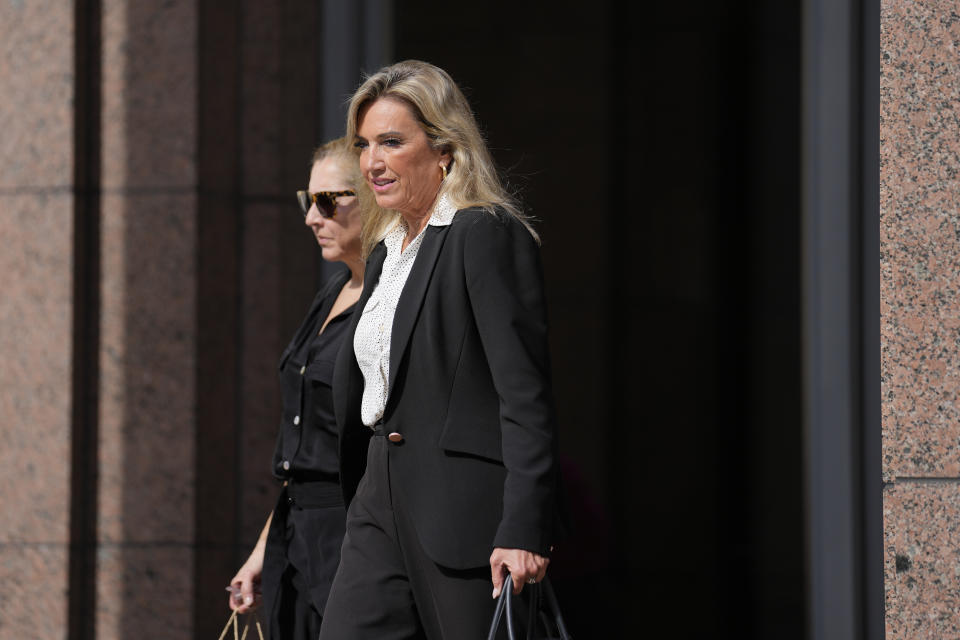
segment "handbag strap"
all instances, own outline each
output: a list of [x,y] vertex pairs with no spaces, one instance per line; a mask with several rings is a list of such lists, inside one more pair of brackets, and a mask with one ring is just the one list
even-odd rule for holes
[[218,639],[219,640],[224,640],[232,624],[233,630],[233,634],[234,640],[246,640],[250,625],[250,617],[254,619],[256,629],[260,640],[264,640],[263,633],[259,619],[255,612],[251,612],[246,619],[241,636],[239,629],[239,622],[238,611],[234,609],[227,621]]
[[509,640],[516,640],[516,633],[514,628],[513,601],[513,585],[512,580],[509,574],[505,576],[502,589],[507,593],[505,611],[508,634]]
[[263,634],[259,619],[255,612],[251,612],[248,616],[241,636],[240,640],[246,640],[247,635],[250,627],[250,617],[253,617],[256,629],[257,629],[259,640],[264,640]]
[[566,628],[555,593],[549,579],[545,576],[542,582],[542,589],[546,596],[548,606],[553,615],[557,630],[562,640],[570,640],[571,636]]
[[541,590],[538,585],[529,585],[529,594],[527,628],[527,640],[533,640],[533,630],[536,628],[538,616],[540,613],[540,600]]
[[[228,630],[232,623],[236,629],[236,623],[237,611],[238,610],[234,609],[231,614],[226,623],[218,639],[219,640],[223,640],[226,636]],[[236,630],[235,635],[236,637]]]
[[[527,632],[527,639],[531,640],[537,614],[541,608],[540,604],[541,594],[545,596],[546,603],[561,640],[572,640],[564,622],[555,593],[549,580],[546,576],[541,582],[527,587],[531,590]],[[490,629],[488,635],[488,640],[495,640],[501,619],[506,611],[508,640],[517,640],[513,617],[512,594],[512,583],[508,572],[504,577],[503,587],[495,608]]]
[[488,640],[495,640],[501,617],[505,608],[506,599],[510,596],[506,593],[512,589],[506,588],[506,581],[505,579],[503,588],[496,604],[488,636]]

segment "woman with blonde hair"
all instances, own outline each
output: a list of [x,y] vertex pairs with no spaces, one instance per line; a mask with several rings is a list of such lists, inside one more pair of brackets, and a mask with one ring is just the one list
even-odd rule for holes
[[243,613],[259,605],[255,588],[261,585],[267,632],[273,639],[316,640],[332,580],[337,569],[345,522],[345,512],[339,480],[338,444],[331,385],[334,363],[362,289],[365,264],[361,238],[364,222],[376,206],[360,174],[351,140],[338,139],[319,147],[313,157],[308,189],[297,193],[305,223],[313,233],[325,260],[344,263],[349,269],[331,278],[318,292],[301,325],[280,358],[280,376],[283,408],[271,471],[283,484],[277,501],[250,556],[231,581],[230,607]]
[[502,185],[466,99],[446,71],[424,62],[407,60],[382,69],[362,83],[349,104],[347,130],[359,150],[360,168],[380,207],[368,225],[370,253],[363,292],[336,365],[334,382],[344,495],[349,504],[345,542],[320,637],[325,639],[382,638],[463,638],[484,636],[500,589],[511,588],[516,592],[545,575],[557,529],[556,425],[549,373],[544,295],[537,238]]

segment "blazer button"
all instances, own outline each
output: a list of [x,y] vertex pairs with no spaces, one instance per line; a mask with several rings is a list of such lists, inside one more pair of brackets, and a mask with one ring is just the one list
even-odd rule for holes
[[389,441],[394,443],[398,443],[403,441],[403,435],[398,432],[392,432],[387,435]]
[[289,470],[290,468],[290,463],[288,460],[284,460],[282,463],[282,468],[285,470]]

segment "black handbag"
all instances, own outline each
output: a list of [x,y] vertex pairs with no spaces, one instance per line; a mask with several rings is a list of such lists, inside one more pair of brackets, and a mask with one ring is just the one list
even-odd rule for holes
[[[572,640],[567,630],[553,589],[548,578],[544,577],[541,582],[525,585],[524,591],[529,591],[529,604],[526,629],[526,640]],[[514,619],[512,585],[508,573],[504,580],[504,586],[497,602],[487,640],[494,640],[505,612],[508,640],[519,640]]]

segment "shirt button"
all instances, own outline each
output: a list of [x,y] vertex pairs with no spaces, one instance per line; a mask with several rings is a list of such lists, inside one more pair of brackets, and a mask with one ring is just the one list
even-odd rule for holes
[[304,375],[306,369],[305,365],[301,367],[300,371],[300,375]]
[[284,460],[282,463],[282,466],[284,470],[289,470],[290,466],[290,462],[288,460]]
[[298,414],[293,420],[293,424],[295,425],[299,425],[300,421],[300,417]]

